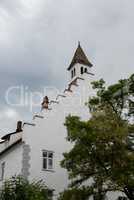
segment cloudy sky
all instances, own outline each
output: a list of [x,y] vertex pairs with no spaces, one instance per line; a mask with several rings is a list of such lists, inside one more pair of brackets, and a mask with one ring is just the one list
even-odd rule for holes
[[[96,79],[103,77],[108,83],[113,83],[119,79],[129,76],[134,70],[133,62],[134,58],[134,0],[48,0],[0,0],[0,106],[1,110],[0,115],[0,133],[1,135],[15,128],[15,124],[17,119],[28,120],[32,118],[32,112],[28,106],[18,106],[8,105],[6,99],[7,92],[12,86],[23,87],[29,95],[29,91],[38,91],[42,92],[42,88],[46,86],[60,88],[60,89],[64,87],[66,80],[66,69],[70,62],[79,40],[82,46],[90,60],[94,65],[94,72],[96,76]],[[18,102],[19,90],[17,90],[11,93],[10,98],[13,103]]]

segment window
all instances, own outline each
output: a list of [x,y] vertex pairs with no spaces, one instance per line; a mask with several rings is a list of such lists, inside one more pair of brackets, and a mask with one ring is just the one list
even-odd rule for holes
[[85,73],[87,73],[87,68],[85,68]]
[[81,74],[83,74],[84,73],[83,68],[82,66],[81,68]]
[[51,151],[44,151],[42,152],[43,160],[43,170],[53,170],[53,152]]
[[4,178],[5,165],[5,162],[3,162],[2,164],[1,162],[0,171],[0,180],[2,181]]
[[74,73],[72,69],[71,73],[71,77],[72,79],[74,75],[72,74]]
[[76,69],[74,67],[74,76],[76,76]]

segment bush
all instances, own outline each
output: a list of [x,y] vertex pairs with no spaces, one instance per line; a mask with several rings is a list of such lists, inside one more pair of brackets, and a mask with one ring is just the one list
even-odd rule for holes
[[91,193],[92,193],[90,188],[86,187],[88,188],[83,187],[81,188],[75,188],[71,189],[71,188],[67,190],[65,190],[62,194],[61,192],[59,199],[57,200],[88,200]]
[[0,193],[0,200],[49,200],[51,199],[50,195],[50,191],[45,185],[42,181],[29,183],[29,181],[20,176],[14,177],[10,178],[10,179],[5,181],[2,186]]

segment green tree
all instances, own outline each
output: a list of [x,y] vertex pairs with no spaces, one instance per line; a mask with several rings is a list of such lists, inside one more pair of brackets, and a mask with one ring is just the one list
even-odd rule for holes
[[3,200],[49,200],[51,199],[50,194],[50,190],[41,182],[43,181],[29,183],[29,181],[25,179],[20,176],[16,176],[18,177],[12,177],[11,179],[7,180],[4,182],[0,192],[0,199]]
[[[122,117],[128,120],[129,118],[134,116],[134,74],[133,74],[127,79],[120,80],[115,84],[111,85],[108,87],[106,87],[105,81],[102,79],[98,80],[100,81],[95,81],[91,83],[93,87],[93,89],[95,89],[97,94],[95,97],[91,97],[89,100],[89,107],[91,111],[93,111],[99,108],[99,109],[103,108],[103,106],[109,105],[116,114],[120,117]],[[124,114],[124,111],[126,108],[126,112]]]
[[[105,82],[102,78],[101,80],[92,82],[93,88],[97,90],[97,94],[96,96],[89,99],[89,105],[90,111],[94,111],[99,109],[103,109],[103,107],[110,106],[113,111],[114,112],[121,118],[128,121],[128,129],[129,134],[127,138],[127,140],[128,148],[133,151],[134,149],[134,101],[134,74],[133,74],[127,79],[117,81],[119,82],[108,87],[107,88]],[[133,176],[129,176],[129,181],[127,184],[125,180],[125,183],[124,188],[126,192],[127,196],[129,196],[130,199],[134,199],[134,189]],[[133,173],[134,175],[134,171],[132,172],[131,170],[131,174]],[[130,169],[126,169],[127,171]]]
[[[129,121],[134,115],[133,108],[132,103],[133,105],[134,89],[133,79],[134,75],[133,74],[129,79],[121,80],[118,83],[113,85],[106,88],[105,83],[102,78],[100,81],[93,82],[93,87],[96,91],[97,95],[89,100],[89,106],[92,117],[86,122],[80,120],[79,117],[73,116],[67,117],[65,125],[66,125],[68,132],[67,140],[73,143],[73,147],[70,152],[64,154],[64,159],[60,165],[68,170],[70,179],[72,183],[70,186],[72,188],[76,188],[82,190],[81,187],[83,183],[88,182],[89,196],[91,196],[91,190],[95,200],[104,200],[108,191],[113,191],[118,190],[124,192],[130,200],[134,199],[134,154],[132,150],[132,146],[128,149],[128,141],[130,134],[130,129],[132,136],[134,126]],[[73,189],[71,192],[74,193]]]
[[88,200],[89,195],[92,193],[90,189],[91,188],[83,187],[81,189],[76,187],[77,188],[71,188],[73,189],[66,190],[62,193],[60,195],[59,200]]

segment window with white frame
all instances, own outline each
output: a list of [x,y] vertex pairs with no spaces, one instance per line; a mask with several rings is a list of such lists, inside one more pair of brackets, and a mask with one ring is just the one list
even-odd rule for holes
[[4,178],[5,165],[5,162],[2,162],[0,166],[0,180],[2,181]]
[[54,166],[53,167],[54,161],[53,162],[54,157],[54,153],[52,151],[48,151],[44,150],[42,151],[43,165],[43,170],[53,170]]

